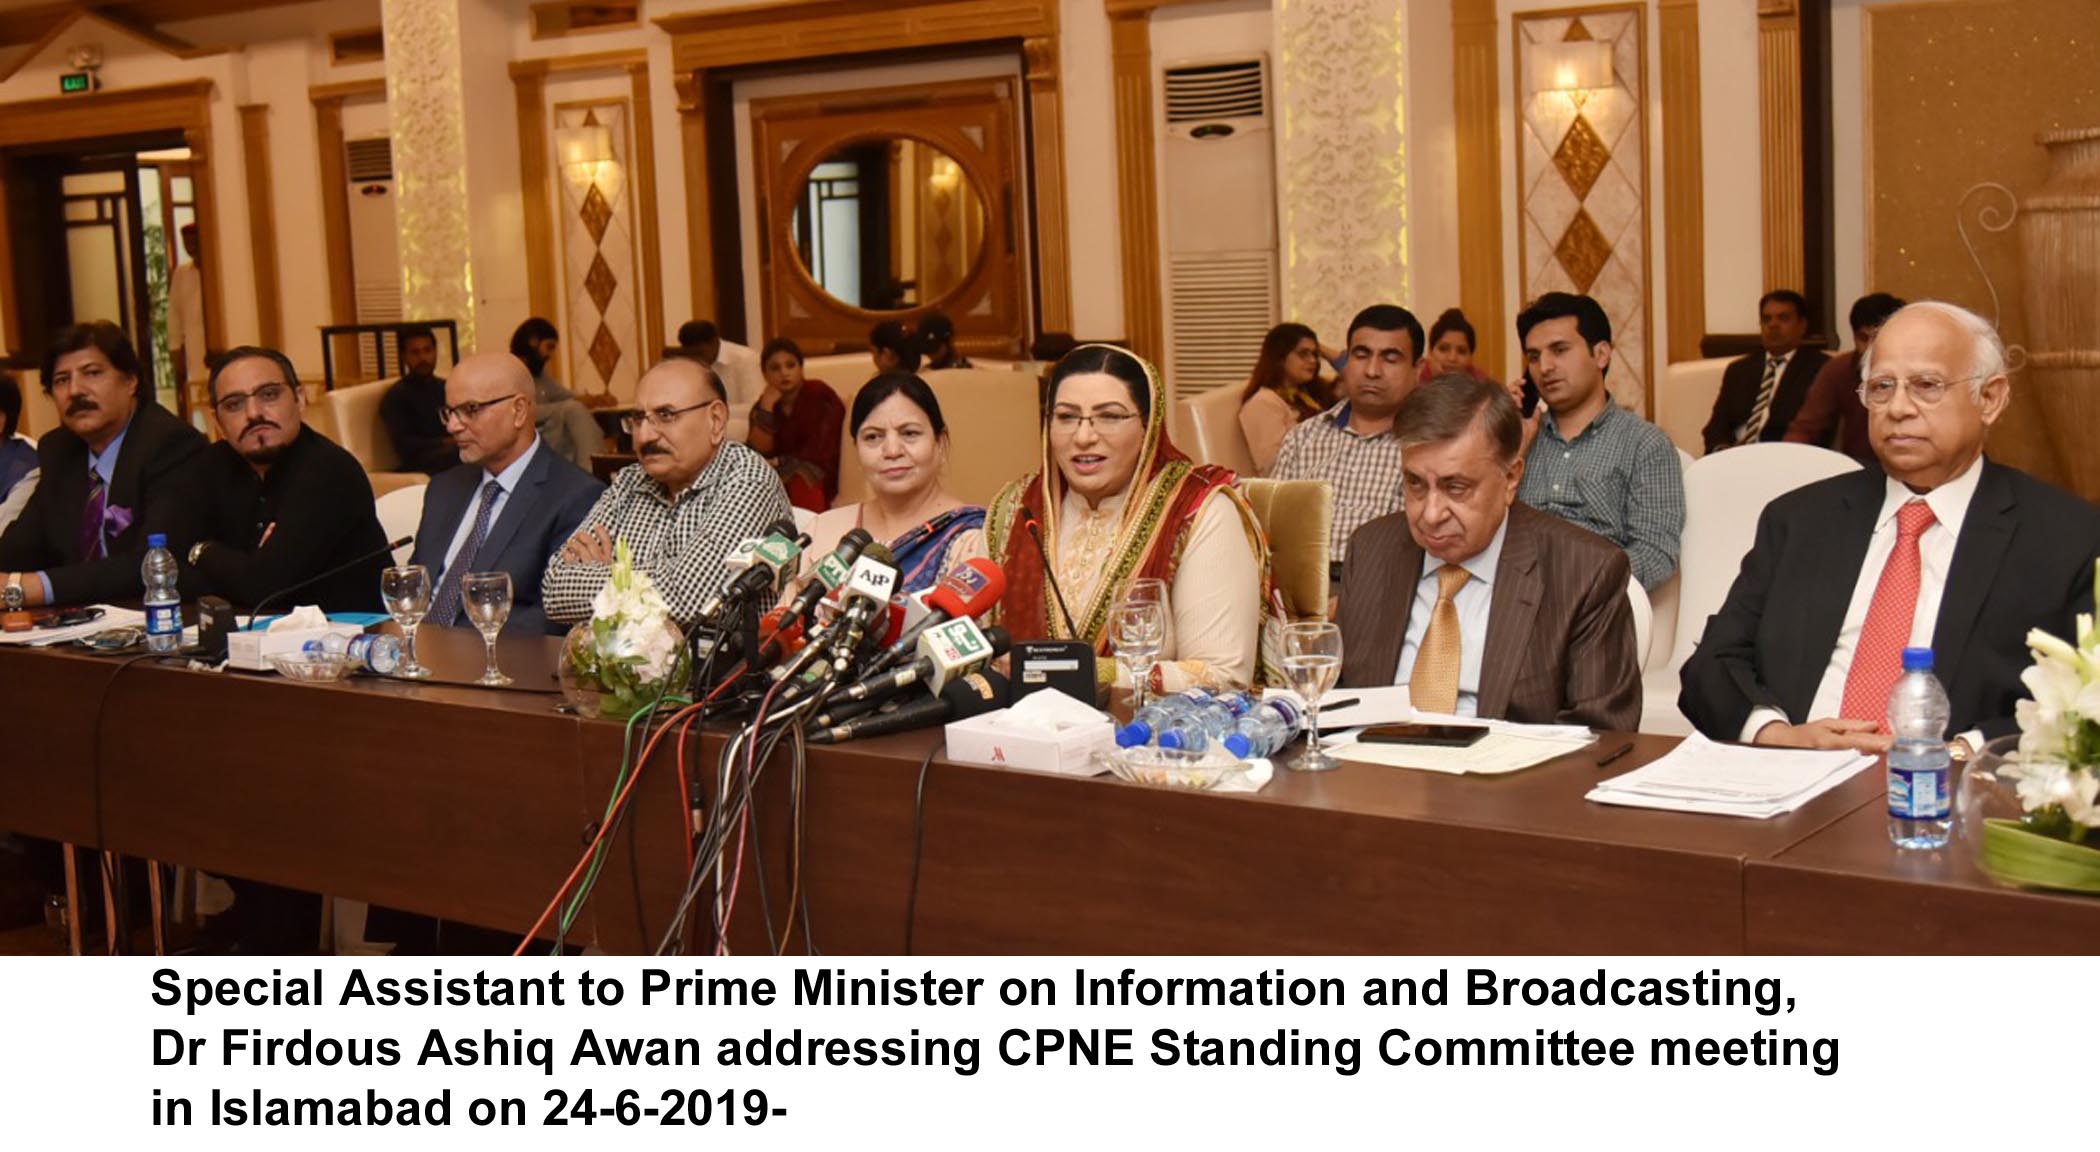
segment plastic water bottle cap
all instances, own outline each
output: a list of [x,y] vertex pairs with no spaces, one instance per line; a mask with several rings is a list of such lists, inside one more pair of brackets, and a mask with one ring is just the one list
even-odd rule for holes
[[1928,647],[1906,647],[1902,654],[1902,667],[1905,672],[1928,671],[1933,670],[1933,650]]
[[1223,744],[1226,750],[1237,759],[1247,760],[1252,750],[1252,743],[1245,734],[1236,732],[1224,738]]
[[154,533],[148,535],[148,541],[149,549],[165,548],[167,544],[166,535],[161,533]]
[[1118,747],[1127,748],[1141,746],[1150,743],[1152,734],[1150,726],[1142,722],[1134,722],[1119,730],[1115,736]]
[[1178,731],[1168,731],[1161,734],[1158,739],[1159,748],[1175,751],[1185,750],[1185,743],[1184,734]]

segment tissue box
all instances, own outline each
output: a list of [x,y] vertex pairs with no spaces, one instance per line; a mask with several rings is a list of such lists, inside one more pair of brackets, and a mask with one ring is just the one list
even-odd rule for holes
[[300,652],[308,641],[321,639],[332,633],[352,638],[365,630],[360,624],[343,622],[331,622],[321,627],[268,631],[237,631],[228,635],[228,663],[232,668],[261,672],[273,671],[269,658]]
[[1103,714],[1098,725],[1081,725],[1054,732],[1002,727],[1000,722],[1009,710],[1003,709],[946,725],[947,758],[960,763],[1018,768],[1087,777],[1105,770],[1096,763],[1096,756],[1114,749],[1114,724]]

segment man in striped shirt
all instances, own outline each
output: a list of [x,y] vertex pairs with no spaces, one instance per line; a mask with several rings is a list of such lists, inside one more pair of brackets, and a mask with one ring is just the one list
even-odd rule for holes
[[1284,438],[1271,478],[1282,480],[1316,480],[1328,482],[1334,491],[1330,549],[1331,580],[1338,582],[1351,535],[1365,523],[1400,509],[1402,501],[1401,450],[1393,431],[1396,412],[1416,386],[1418,363],[1424,344],[1424,328],[1406,308],[1383,303],[1363,309],[1351,322],[1342,374],[1343,402],[1296,425]]
[[724,387],[711,369],[691,359],[673,356],[643,375],[636,389],[637,413],[626,418],[639,461],[622,469],[547,568],[542,585],[542,603],[548,620],[566,624],[590,617],[593,599],[608,579],[616,541],[626,542],[636,568],[649,574],[680,625],[691,627],[704,603],[726,580],[725,556],[741,540],[762,535],[769,526],[791,516],[789,503],[772,466],[745,445],[725,439],[729,415]]

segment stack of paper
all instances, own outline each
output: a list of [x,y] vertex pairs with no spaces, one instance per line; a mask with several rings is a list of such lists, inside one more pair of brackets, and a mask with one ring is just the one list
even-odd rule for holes
[[25,632],[0,633],[0,644],[39,647],[55,645],[86,637],[116,627],[144,627],[145,615],[140,611],[105,605],[98,605],[103,614],[88,623],[64,627],[38,627]]
[[1322,740],[1341,759],[1355,762],[1452,774],[1500,774],[1522,770],[1583,749],[1595,739],[1588,729],[1577,726],[1530,725],[1419,713],[1420,722],[1485,727],[1489,734],[1468,747],[1357,742],[1355,732]]
[[1625,774],[1603,782],[1587,794],[1588,799],[1603,803],[1764,819],[1790,812],[1873,764],[1872,756],[1847,750],[1814,751],[1717,744],[1695,733],[1661,758]]

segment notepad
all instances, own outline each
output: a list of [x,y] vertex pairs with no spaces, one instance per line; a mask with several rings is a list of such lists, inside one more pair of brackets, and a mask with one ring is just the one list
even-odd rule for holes
[[1796,750],[1716,743],[1694,733],[1661,758],[1597,785],[1586,798],[1601,803],[1759,819],[1766,819],[1795,810],[1875,763],[1873,756],[1848,750]]

